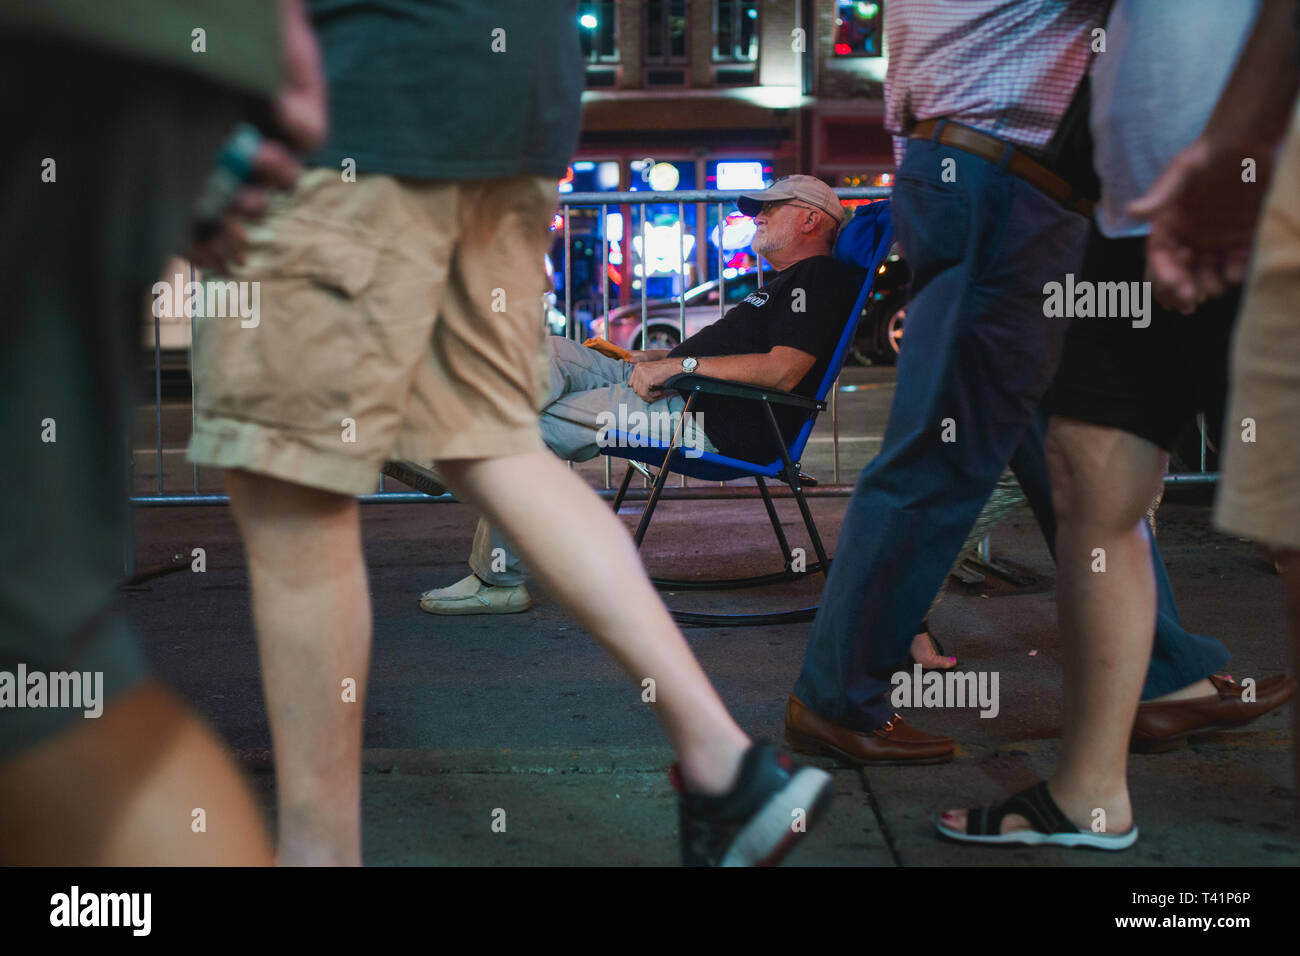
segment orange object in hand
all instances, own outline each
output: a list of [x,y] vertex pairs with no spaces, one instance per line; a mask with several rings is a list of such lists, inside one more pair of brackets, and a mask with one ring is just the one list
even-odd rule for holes
[[632,353],[601,337],[591,337],[584,341],[583,345],[611,358],[629,362],[632,360]]

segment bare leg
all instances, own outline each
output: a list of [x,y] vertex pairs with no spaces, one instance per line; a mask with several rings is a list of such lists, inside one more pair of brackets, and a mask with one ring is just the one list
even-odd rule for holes
[[[272,858],[264,820],[227,752],[210,730],[171,692],[151,681],[117,698],[98,719],[83,720],[79,726],[23,753],[0,766],[0,819],[3,823],[0,864],[73,866],[270,865]],[[196,832],[194,810],[202,808],[205,831]]]
[[[1126,775],[1130,735],[1152,647],[1156,612],[1156,594],[1145,515],[1165,471],[1166,457],[1156,446],[1130,433],[1054,417],[1048,435],[1047,452],[1058,522],[1058,607],[1064,650],[1064,733],[1061,758],[1049,786],[1063,811],[1079,825],[1091,825],[1094,808],[1105,809],[1107,832],[1123,833],[1133,825]],[[1105,572],[1097,571],[1097,549],[1104,551]]]
[[[1156,596],[1144,515],[1164,471],[1164,455],[1156,446],[1129,433],[1062,418],[1052,418],[1046,445],[1057,521],[1057,601],[1064,655],[1064,734],[1061,756],[1048,788],[1063,812],[1078,826],[1091,829],[1096,808],[1105,811],[1105,832],[1122,833],[1131,829],[1133,818],[1126,777],[1128,744],[1153,643]],[[1028,826],[1023,817],[1010,814],[1003,823],[1004,832]],[[963,830],[965,811],[949,811],[944,822]]]
[[361,545],[358,505],[354,498],[308,488],[243,471],[227,471],[227,485],[246,548],[261,663],[275,758],[279,815],[278,862],[283,865],[360,865],[360,769],[361,737],[372,630],[371,608]]
[[655,680],[657,713],[677,753],[686,786],[700,793],[721,793],[731,788],[749,739],[734,722],[648,579],[630,536],[611,511],[548,450],[503,458],[438,462],[439,472],[491,522],[506,532],[544,586],[579,617],[634,681]]

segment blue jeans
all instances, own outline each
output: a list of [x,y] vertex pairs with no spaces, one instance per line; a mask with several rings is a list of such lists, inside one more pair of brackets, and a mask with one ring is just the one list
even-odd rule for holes
[[[1037,409],[1058,363],[1067,321],[1043,316],[1044,284],[1080,270],[1089,223],[997,165],[932,141],[912,140],[896,176],[892,210],[896,233],[913,274],[906,347],[901,354],[895,396],[880,453],[862,473],[846,511],[828,581],[794,693],[814,712],[838,725],[862,731],[877,729],[892,716],[890,676],[903,666],[915,631],[1006,465],[1013,464],[1050,545],[1056,535],[1042,450],[1042,420]],[[1153,550],[1160,595],[1157,644],[1143,697],[1157,696],[1205,677],[1227,661],[1227,651],[1217,643],[1182,631],[1163,567]]]

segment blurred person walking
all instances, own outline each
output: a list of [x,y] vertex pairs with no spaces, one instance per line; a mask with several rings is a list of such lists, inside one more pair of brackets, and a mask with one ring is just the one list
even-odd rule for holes
[[[0,409],[0,429],[14,444],[0,459],[0,856],[3,865],[252,865],[272,862],[264,821],[227,751],[190,707],[150,675],[135,632],[114,607],[131,516],[127,508],[130,426],[142,309],[167,255],[183,246],[199,192],[221,144],[240,118],[271,117],[293,147],[319,145],[325,115],[315,50],[300,2],[139,0],[127,9],[68,0],[6,2],[0,4],[0,115],[7,133],[0,161],[0,296],[5,305],[0,377],[10,387]],[[297,170],[283,144],[264,143],[253,164],[265,183],[291,184]],[[44,698],[57,684],[78,688],[82,707]],[[242,207],[255,212],[263,197],[251,186],[237,198]],[[205,808],[206,833],[191,831],[195,807]]]
[[[1251,209],[1258,209],[1260,187],[1242,176],[1242,158],[1270,154],[1278,125],[1260,120],[1265,110],[1295,95],[1296,70],[1288,1],[1227,5],[1193,0],[1174,6],[1118,0],[1107,23],[1108,52],[1094,65],[1092,119],[1102,196],[1079,286],[1130,289],[1130,309],[1072,320],[1060,369],[1049,396],[1048,458],[1058,525],[1058,612],[1064,646],[1064,738],[1053,776],[993,807],[945,812],[939,832],[965,842],[1047,844],[1121,850],[1138,838],[1127,782],[1127,753],[1156,615],[1156,586],[1148,563],[1149,533],[1143,517],[1165,474],[1168,452],[1199,409],[1216,406],[1226,385],[1228,342],[1234,320],[1251,229],[1239,229],[1240,212],[1220,220],[1186,217],[1187,208],[1171,207],[1152,229],[1139,220],[1163,207],[1188,165],[1206,164],[1207,177]],[[1216,233],[1191,271],[1191,294],[1182,282],[1157,284],[1168,309],[1147,302],[1142,282],[1196,258],[1171,248],[1172,231]],[[1242,686],[1214,677],[1217,694],[1207,710],[1217,718],[1213,729],[1245,723],[1250,705]],[[1277,706],[1294,695],[1295,681],[1279,675],[1258,681],[1256,696]],[[1204,36],[1216,36],[1219,57],[1205,56]]]
[[[954,741],[909,727],[890,704],[891,678],[911,655],[932,667],[937,664],[918,629],[1004,469],[1011,466],[1053,551],[1056,528],[1043,445],[1046,420],[1040,406],[1059,360],[1067,322],[1044,313],[1044,286],[1079,270],[1086,245],[1089,163],[1076,157],[1081,86],[1108,3],[1049,0],[984,0],[955,4],[916,1],[886,8],[891,54],[885,92],[888,127],[906,143],[895,181],[893,209],[899,242],[913,271],[907,349],[900,356],[897,388],[880,453],[862,473],[847,512],[829,579],[786,714],[787,740],[800,751],[830,753],[859,764],[928,763],[952,759]],[[1146,672],[1143,711],[1132,735],[1133,746],[1163,750],[1184,740],[1188,730],[1216,726],[1230,709],[1237,721],[1258,717],[1283,701],[1268,695],[1241,711],[1211,678],[1230,658],[1222,643],[1183,629],[1161,557],[1151,539],[1147,558],[1160,585],[1155,649]]]
[[356,496],[372,491],[387,460],[434,461],[439,475],[507,537],[545,586],[591,630],[636,682],[655,681],[654,707],[676,752],[683,861],[689,864],[775,863],[805,831],[791,819],[815,818],[831,795],[829,774],[795,764],[770,744],[754,744],[732,719],[651,585],[630,537],[613,513],[543,445],[537,414],[549,378],[540,303],[558,185],[576,141],[583,76],[574,4],[314,0],[310,7],[323,51],[331,105],[331,135],[292,195],[273,204],[265,223],[248,228],[247,258],[229,277],[261,283],[262,316],[254,329],[220,318],[196,325],[196,430],[189,449],[193,462],[222,468],[245,545],[277,772],[281,864],[356,864],[361,861],[360,802],[362,723],[373,625]]

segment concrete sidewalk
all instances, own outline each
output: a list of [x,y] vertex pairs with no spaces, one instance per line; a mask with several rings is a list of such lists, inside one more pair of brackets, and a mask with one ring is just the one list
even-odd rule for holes
[[[458,504],[382,505],[363,509],[376,627],[365,736],[365,857],[368,864],[674,865],[678,860],[675,801],[665,771],[673,758],[639,690],[560,606],[536,591],[534,611],[513,616],[435,618],[418,610],[419,592],[462,578],[476,518],[470,507]],[[1001,714],[982,720],[976,711],[910,712],[909,723],[957,738],[960,756],[949,766],[835,771],[837,798],[827,819],[790,857],[790,865],[1292,865],[1299,864],[1289,705],[1239,732],[1217,734],[1179,752],[1131,757],[1131,780],[1142,839],[1126,854],[1027,850],[977,850],[946,843],[934,835],[934,819],[946,807],[976,805],[1032,783],[1051,770],[1060,735],[1060,651],[1051,592],[1010,595],[949,594],[932,624],[962,668],[1000,673]],[[274,785],[241,546],[227,508],[139,510],[137,567],[166,564],[174,554],[206,549],[207,572],[182,571],[155,578],[123,595],[160,674],[183,692],[242,755],[272,819]],[[1230,673],[1239,680],[1287,671],[1289,655],[1279,578],[1253,545],[1213,533],[1205,505],[1170,504],[1160,512],[1160,540],[1187,626],[1222,638],[1235,651]],[[799,668],[808,624],[781,627],[696,629],[686,635],[737,720],[754,736],[781,740],[783,704]],[[650,570],[738,574],[777,570],[775,544],[758,500],[665,502],[642,549]],[[670,607],[736,611],[814,605],[821,577],[770,591],[666,595]],[[1031,516],[1022,509],[992,538],[996,556],[1051,579],[1053,568]],[[829,547],[833,546],[846,499],[818,498],[811,505]],[[777,501],[792,544],[807,547],[794,502]],[[491,828],[497,809],[505,810],[506,832]],[[631,528],[640,504],[631,504],[623,517]]]

